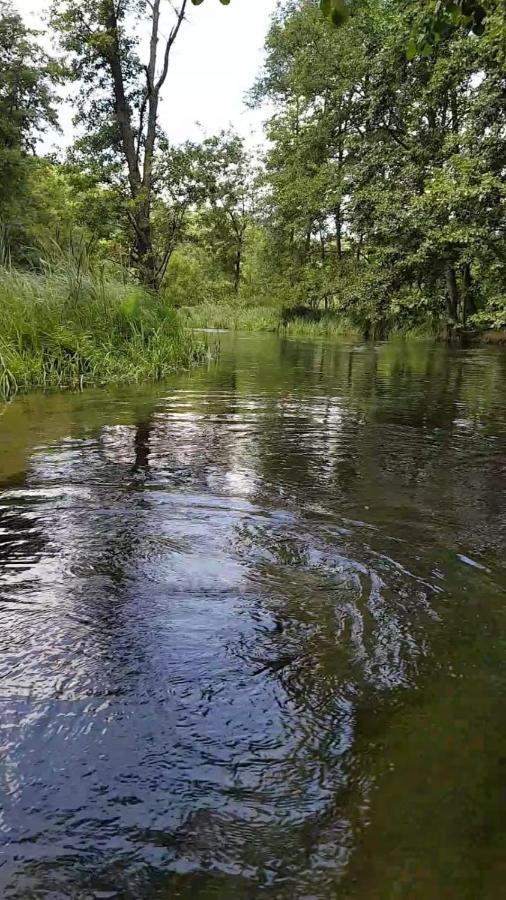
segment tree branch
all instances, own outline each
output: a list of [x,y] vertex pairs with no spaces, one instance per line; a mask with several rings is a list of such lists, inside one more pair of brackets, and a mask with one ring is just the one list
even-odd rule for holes
[[390,126],[383,122],[380,126],[380,129],[386,131],[393,139],[397,144],[407,151],[410,152],[412,148],[406,142],[402,140],[394,129]]
[[171,31],[165,47],[164,59],[162,71],[156,85],[156,90],[158,93],[165,82],[167,76],[171,49],[177,37],[185,16],[186,9],[188,0],[183,0],[182,4],[179,10],[176,10],[177,16],[177,20]]
[[143,94],[143,96],[139,112],[139,122],[136,139],[136,154],[137,162],[139,162],[141,144],[146,108],[150,94],[149,83],[149,73],[147,67],[144,67],[147,80],[147,84]]
[[170,259],[176,247],[176,240],[178,235],[181,230],[189,203],[184,203],[179,211],[179,215],[172,224],[172,228],[169,240],[162,258],[162,261],[158,267],[156,273],[156,278],[160,280],[164,277]]

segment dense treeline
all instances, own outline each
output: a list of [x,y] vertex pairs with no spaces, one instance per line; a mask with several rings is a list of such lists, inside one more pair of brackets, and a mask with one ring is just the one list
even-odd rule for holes
[[272,145],[267,155],[268,231],[274,270],[285,273],[299,303],[308,298],[337,306],[370,331],[438,318],[463,323],[473,314],[486,320],[504,316],[505,272],[504,222],[505,116],[504,22],[500,5],[489,4],[490,27],[480,39],[461,27],[448,26],[428,52],[409,60],[406,51],[416,20],[416,5],[396,0],[362,0],[359,13],[338,30],[327,29],[313,2],[288,2],[277,16],[268,37],[266,70],[256,89],[257,97],[270,99],[275,109],[267,130]]
[[[238,311],[260,306],[280,311],[285,322],[291,309],[314,319],[331,315],[371,335],[422,326],[438,329],[506,325],[505,213],[506,133],[505,23],[502,0],[475,4],[468,20],[445,3],[429,24],[419,0],[357,0],[335,28],[322,15],[319,0],[286,0],[278,5],[267,39],[265,67],[251,93],[251,104],[265,105],[268,117],[264,150],[253,154],[235,133],[222,133],[201,142],[172,147],[159,125],[159,107],[173,47],[185,22],[186,0],[175,11],[162,1],[53,0],[50,27],[61,51],[52,59],[9,1],[0,0],[0,263],[52,277],[65,271],[73,289],[85,278],[143,284],[164,306],[201,308],[200,320],[213,317],[211,303]],[[36,155],[39,135],[57,125],[58,94],[67,83],[74,84],[77,138],[62,159]],[[140,27],[151,36],[143,59]],[[278,315],[257,317],[272,326]]]

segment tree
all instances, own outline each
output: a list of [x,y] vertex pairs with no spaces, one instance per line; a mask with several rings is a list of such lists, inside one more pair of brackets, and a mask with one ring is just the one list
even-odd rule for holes
[[315,0],[287,3],[275,18],[268,37],[266,68],[255,95],[267,99],[275,106],[268,127],[270,142],[267,158],[267,214],[272,258],[285,273],[285,301],[318,307],[330,302],[368,331],[384,331],[393,326],[434,318],[455,327],[504,291],[501,238],[504,228],[504,184],[505,146],[504,71],[501,63],[499,13],[490,13],[487,29],[480,41],[466,27],[449,29],[427,54],[406,59],[406,46],[418,12],[399,0],[369,0],[339,29],[328,29],[318,15]]
[[445,317],[451,327],[463,323],[489,295],[490,254],[498,251],[502,220],[504,226],[504,192],[500,174],[504,161],[505,112],[502,97],[504,88],[497,57],[488,51],[486,36],[478,41],[466,28],[446,32],[428,55],[405,61],[405,41],[413,24],[392,6],[383,17],[379,43],[369,47],[370,66],[365,96],[363,135],[357,145],[352,176],[353,189],[350,206],[350,231],[364,235],[370,268],[377,271],[372,297],[376,296],[376,308],[371,312],[377,322],[431,313],[434,317]]
[[271,146],[267,156],[267,179],[270,186],[267,207],[267,217],[274,259],[282,259],[296,296],[302,292],[311,293],[311,303],[317,305],[324,298],[328,303],[334,291],[336,270],[344,263],[346,222],[347,182],[349,175],[350,149],[361,124],[356,115],[359,101],[358,87],[367,70],[367,60],[362,47],[362,19],[350,20],[344,29],[328,29],[315,3],[307,2],[288,4],[274,21],[267,40],[267,61],[264,75],[257,84],[254,96],[259,101],[267,99],[275,110],[267,125]]
[[200,221],[216,256],[220,261],[224,271],[231,274],[235,292],[238,293],[241,279],[244,250],[245,235],[252,216],[254,190],[253,186],[251,157],[246,153],[242,139],[234,134],[223,132],[218,135],[205,139],[200,148],[200,170],[201,186]]
[[31,159],[39,136],[49,127],[57,127],[54,90],[58,77],[58,69],[52,60],[43,51],[37,41],[37,33],[27,28],[10,3],[5,0],[0,1],[0,221],[15,239],[25,217],[26,192],[32,166]]
[[[109,177],[114,169],[120,185],[129,198],[128,213],[133,232],[133,249],[140,276],[145,284],[156,289],[161,275],[160,264],[154,253],[151,218],[157,145],[160,137],[158,118],[161,91],[167,78],[171,53],[184,20],[189,0],[182,0],[178,9],[159,0],[73,0],[54,0],[52,11],[52,25],[59,35],[62,46],[69,54],[72,74],[81,87],[78,103],[79,119],[86,124],[91,133],[86,145],[106,163]],[[139,57],[139,36],[134,27],[139,17],[149,22],[149,48],[146,61],[142,62]],[[162,40],[162,15],[166,9],[171,19],[168,36]]]
[[155,241],[158,245],[161,262],[159,268],[160,282],[164,277],[176,247],[184,240],[189,219],[203,199],[202,171],[202,152],[199,144],[189,141],[180,146],[171,147],[164,141],[157,171],[157,187],[158,199],[155,206],[154,217]]

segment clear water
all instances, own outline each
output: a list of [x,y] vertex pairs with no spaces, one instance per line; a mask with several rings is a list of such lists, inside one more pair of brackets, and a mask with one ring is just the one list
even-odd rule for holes
[[219,362],[156,386],[17,398],[0,417],[0,743],[1,747],[0,894],[7,898],[305,898],[502,898],[506,876],[506,351],[497,348],[461,351],[415,343],[367,346],[287,340],[272,336],[224,336]]

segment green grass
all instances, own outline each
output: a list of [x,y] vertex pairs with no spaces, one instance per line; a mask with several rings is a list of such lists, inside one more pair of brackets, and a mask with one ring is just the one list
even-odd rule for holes
[[359,331],[343,319],[339,319],[330,313],[322,317],[321,321],[313,322],[295,318],[286,325],[282,325],[280,312],[277,308],[261,306],[255,307],[245,307],[222,304],[203,304],[193,307],[184,307],[179,310],[180,321],[187,327],[196,328],[211,328],[231,330],[280,332],[287,335],[312,337],[325,336],[359,336]]
[[193,307],[182,307],[179,311],[180,321],[188,328],[210,328],[247,331],[276,331],[279,326],[279,312],[273,308],[263,307],[245,307],[204,303]]
[[187,367],[201,359],[206,353],[205,344],[181,326],[176,314],[155,297],[150,296],[137,287],[83,274],[73,269],[46,276],[27,274],[0,268],[0,397],[7,399],[19,390],[38,388],[73,389],[96,383],[159,380],[178,368]]
[[361,338],[360,330],[352,325],[344,319],[338,318],[330,313],[323,316],[321,320],[317,322],[313,322],[298,318],[295,318],[282,328],[283,333],[294,336],[309,337],[346,337]]

